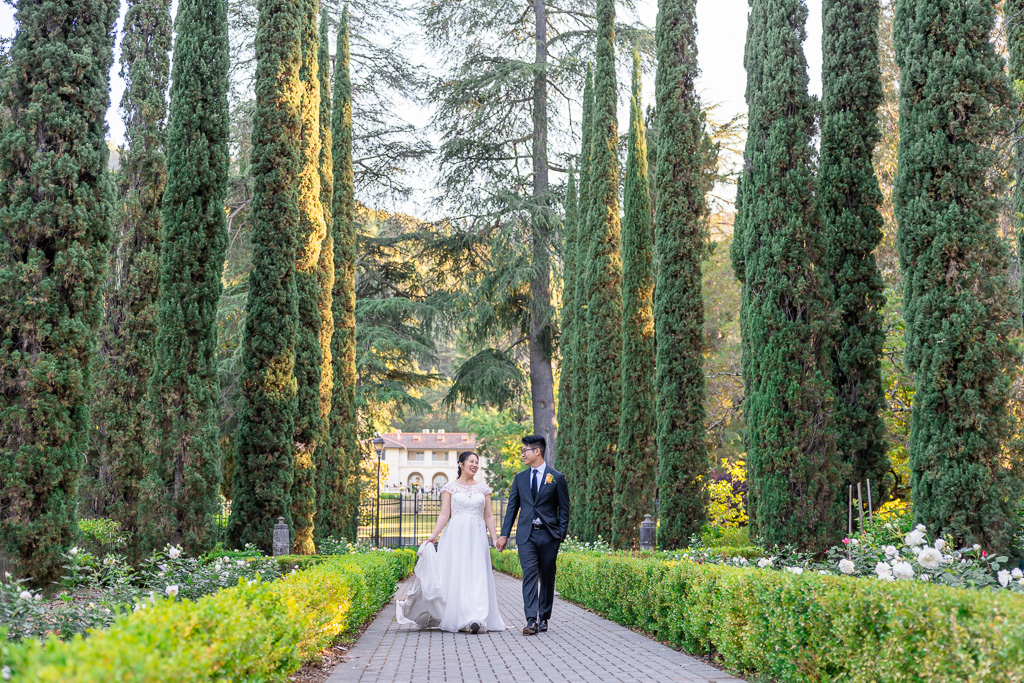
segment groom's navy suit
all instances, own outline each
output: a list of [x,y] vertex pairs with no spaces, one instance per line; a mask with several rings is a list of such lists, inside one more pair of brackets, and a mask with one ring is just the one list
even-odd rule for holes
[[[507,509],[502,525],[501,536],[509,537],[513,523],[518,515],[516,541],[523,577],[524,611],[527,619],[549,620],[551,614],[554,594],[554,584],[558,549],[567,532],[570,510],[568,488],[564,475],[547,466],[535,493],[531,488],[532,467],[518,473],[512,482]],[[539,518],[539,524],[533,524]]]

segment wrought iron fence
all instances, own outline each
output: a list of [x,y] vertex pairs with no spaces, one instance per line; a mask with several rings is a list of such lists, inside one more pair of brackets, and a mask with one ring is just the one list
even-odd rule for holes
[[[358,531],[358,540],[367,540],[377,547],[401,548],[418,546],[430,537],[441,510],[441,489],[428,489],[419,491],[380,495],[375,499],[365,499],[361,502]],[[500,532],[508,500],[506,496],[492,496],[491,501],[496,529]],[[515,522],[509,540],[509,547],[515,547]]]

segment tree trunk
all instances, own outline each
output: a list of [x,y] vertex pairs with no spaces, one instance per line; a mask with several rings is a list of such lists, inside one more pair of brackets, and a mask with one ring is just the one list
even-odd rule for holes
[[[533,413],[534,433],[544,437],[547,442],[546,462],[554,467],[556,430],[552,362],[553,340],[551,320],[550,263],[550,231],[552,220],[548,191],[547,127],[547,101],[546,72],[542,67],[535,76],[533,99],[533,169],[534,199],[532,258],[535,271],[531,287],[529,343],[531,391]],[[543,66],[547,64],[546,15],[544,0],[534,0],[536,48],[536,63]]]

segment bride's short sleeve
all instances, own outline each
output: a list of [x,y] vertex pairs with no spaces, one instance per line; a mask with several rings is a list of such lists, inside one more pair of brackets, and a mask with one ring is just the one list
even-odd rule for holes
[[456,491],[456,486],[453,481],[444,485],[441,489],[442,492],[446,492],[453,495]]
[[485,495],[489,495],[493,492],[491,488],[485,484],[481,484],[482,489],[482,493]]

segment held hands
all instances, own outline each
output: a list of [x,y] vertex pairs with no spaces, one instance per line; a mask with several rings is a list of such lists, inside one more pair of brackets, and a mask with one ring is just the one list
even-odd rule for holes
[[504,536],[499,536],[495,543],[495,547],[499,552],[503,551],[506,547],[508,542],[508,538]]

